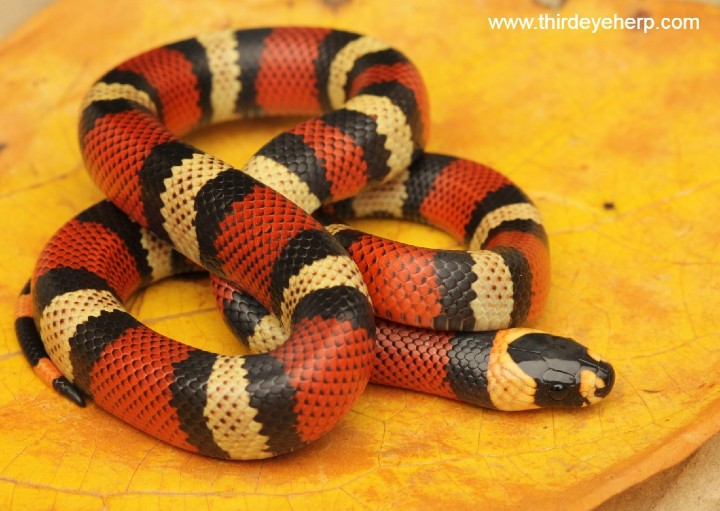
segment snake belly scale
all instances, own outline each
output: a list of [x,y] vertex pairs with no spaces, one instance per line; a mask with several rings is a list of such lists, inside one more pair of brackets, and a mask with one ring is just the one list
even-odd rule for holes
[[[79,404],[88,396],[102,408],[159,439],[188,450],[219,458],[258,459],[289,452],[322,436],[346,415],[369,381],[416,389],[492,408],[515,410],[554,406],[583,406],[602,400],[613,386],[614,372],[606,361],[573,341],[525,328],[510,328],[538,318],[550,287],[547,239],[536,207],[514,184],[488,167],[458,158],[424,152],[429,127],[428,98],[419,72],[402,53],[371,37],[328,29],[287,27],[218,32],[167,45],[131,58],[104,75],[85,96],[80,125],[80,144],[90,174],[112,202],[101,202],[72,219],[48,242],[19,301],[16,328],[22,348],[39,377]],[[201,267],[210,271],[219,307],[251,355],[217,355],[167,338],[133,318],[121,305],[134,291],[159,279]],[[266,115],[318,115],[268,141],[240,170],[182,141],[179,136],[210,123]],[[469,245],[470,252],[427,250],[383,240],[310,213],[324,208],[342,216],[391,216],[424,222],[441,227]]]

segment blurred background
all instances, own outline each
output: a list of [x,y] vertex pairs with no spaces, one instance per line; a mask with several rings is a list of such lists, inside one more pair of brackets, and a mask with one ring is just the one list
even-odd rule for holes
[[0,4],[0,38],[7,36],[14,29],[35,12],[53,2],[50,0],[3,0]]

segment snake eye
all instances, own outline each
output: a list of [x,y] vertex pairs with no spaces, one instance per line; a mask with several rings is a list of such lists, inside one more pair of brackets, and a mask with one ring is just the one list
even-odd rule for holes
[[570,388],[560,383],[555,383],[550,387],[549,391],[549,395],[553,400],[557,401],[561,401],[565,399],[568,395],[570,391]]

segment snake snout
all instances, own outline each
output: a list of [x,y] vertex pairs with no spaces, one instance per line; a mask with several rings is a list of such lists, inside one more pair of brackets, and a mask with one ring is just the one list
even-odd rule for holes
[[614,385],[615,379],[615,372],[613,366],[607,362],[603,361],[600,361],[596,369],[596,378],[594,396],[601,399],[607,396],[611,391]]

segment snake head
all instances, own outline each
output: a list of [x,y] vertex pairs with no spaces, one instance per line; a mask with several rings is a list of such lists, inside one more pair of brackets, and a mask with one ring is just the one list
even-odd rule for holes
[[493,347],[494,353],[491,357],[499,369],[490,369],[488,383],[492,401],[497,408],[507,410],[518,410],[542,407],[581,407],[596,403],[608,395],[613,387],[615,376],[613,367],[599,356],[573,340],[530,329],[510,329]]

